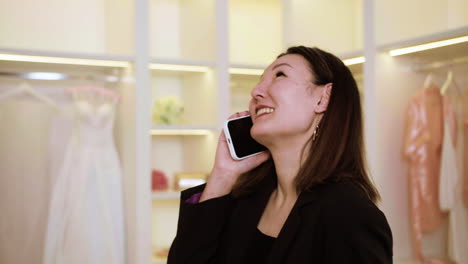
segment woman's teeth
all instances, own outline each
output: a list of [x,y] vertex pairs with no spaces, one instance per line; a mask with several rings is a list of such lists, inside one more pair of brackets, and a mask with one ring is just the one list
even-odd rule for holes
[[274,109],[272,108],[262,108],[258,110],[256,114],[256,115],[260,115],[266,113],[270,113],[274,112]]

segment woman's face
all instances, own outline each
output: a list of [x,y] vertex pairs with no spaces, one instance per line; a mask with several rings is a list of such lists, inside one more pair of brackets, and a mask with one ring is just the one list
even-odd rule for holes
[[293,54],[289,54],[281,57],[275,61],[265,70],[259,83],[251,92],[252,97],[249,106],[249,110],[254,124],[251,130],[252,136],[258,141],[266,146],[275,140],[279,140],[297,136],[310,138],[315,128],[312,125],[316,115],[316,111],[315,107],[320,99],[322,89],[316,89],[320,86],[315,85],[311,71],[307,61],[301,55]]

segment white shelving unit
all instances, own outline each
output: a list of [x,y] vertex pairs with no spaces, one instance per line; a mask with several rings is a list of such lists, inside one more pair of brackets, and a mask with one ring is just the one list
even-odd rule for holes
[[[246,110],[250,91],[259,80],[259,74],[229,73],[234,68],[262,70],[290,45],[319,46],[345,59],[366,55],[366,63],[349,66],[359,83],[364,100],[367,150],[372,174],[383,198],[382,207],[393,229],[395,260],[409,260],[413,258],[409,241],[407,220],[406,168],[400,157],[400,150],[406,105],[429,71],[435,72],[436,80],[441,82],[446,73],[445,68],[436,68],[438,62],[452,63],[462,56],[468,56],[467,43],[396,57],[388,56],[388,50],[468,34],[468,3],[460,0],[433,0],[430,5],[424,0],[406,1],[384,1],[362,0],[349,1],[265,0],[258,1],[240,0],[142,0],[126,1],[122,0],[48,1],[39,5],[22,0],[0,4],[0,53],[124,62],[129,65],[122,67],[81,66],[75,63],[0,62],[0,71],[42,70],[76,74],[118,75],[120,81],[112,85],[122,96],[116,128],[117,141],[125,175],[127,228],[128,232],[128,264],[149,263],[153,249],[168,247],[175,232],[178,211],[179,192],[150,193],[150,169],[163,169],[171,183],[174,172],[186,171],[210,172],[218,135],[224,121],[231,113]],[[154,101],[164,96],[174,96],[184,103],[184,116],[179,124],[161,125],[151,123],[151,108]],[[460,85],[467,84],[465,64],[451,63]],[[422,15],[418,20],[427,23],[416,23],[414,13]],[[437,248],[428,248],[429,252],[437,254]],[[23,23],[27,15],[29,23]]]

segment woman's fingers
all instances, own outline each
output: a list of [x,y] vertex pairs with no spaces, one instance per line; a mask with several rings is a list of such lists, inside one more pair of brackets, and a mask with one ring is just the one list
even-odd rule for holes
[[242,164],[242,173],[245,173],[257,167],[268,160],[270,157],[270,153],[269,151],[265,151],[263,152],[258,154],[247,158],[238,162],[241,164]]
[[[239,175],[252,169],[264,162],[269,158],[269,153],[262,153],[239,161],[235,160],[231,157],[228,144],[225,137],[224,130],[221,131],[218,142],[216,154],[214,164],[212,171],[219,172],[224,172],[219,175],[216,172],[213,176],[214,178],[219,177],[224,178],[228,177],[233,179],[226,181],[229,182],[234,183]],[[231,119],[249,115],[249,111],[244,111],[233,114],[228,118]]]
[[238,112],[234,114],[233,114],[227,119],[231,119],[244,116],[250,115],[249,111],[244,111],[242,112]]

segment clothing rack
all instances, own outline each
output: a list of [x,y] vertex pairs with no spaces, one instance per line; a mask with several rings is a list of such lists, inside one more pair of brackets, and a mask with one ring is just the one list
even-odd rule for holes
[[121,77],[118,75],[104,75],[100,76],[96,75],[77,75],[55,72],[20,72],[4,71],[0,71],[0,78],[10,78],[26,80],[31,80],[54,81],[90,81],[99,82],[116,83],[121,81]]
[[425,71],[429,71],[448,67],[463,64],[467,64],[468,62],[468,56],[463,56],[465,57],[461,57],[453,59],[435,62],[424,65],[416,66],[411,67],[411,70],[420,72]]

